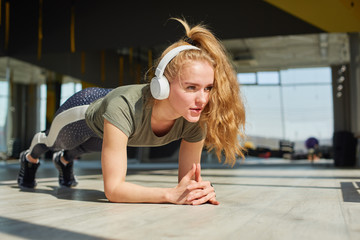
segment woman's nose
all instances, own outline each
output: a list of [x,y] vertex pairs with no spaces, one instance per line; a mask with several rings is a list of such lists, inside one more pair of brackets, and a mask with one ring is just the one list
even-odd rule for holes
[[203,90],[202,90],[198,91],[196,102],[197,101],[198,103],[202,103],[202,104],[207,102],[207,97],[208,97],[206,92]]

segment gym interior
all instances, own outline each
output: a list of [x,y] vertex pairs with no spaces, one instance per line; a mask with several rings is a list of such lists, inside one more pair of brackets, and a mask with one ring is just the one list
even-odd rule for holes
[[[170,3],[162,1],[140,2],[66,0],[62,1],[31,0],[27,1],[0,0],[0,239],[187,239],[191,238],[228,239],[359,239],[360,209],[360,141],[360,0],[305,1],[268,0],[244,1]],[[65,100],[79,90],[89,87],[115,88],[124,85],[146,83],[144,76],[151,76],[154,62],[168,45],[185,35],[182,29],[171,17],[183,17],[191,24],[203,23],[209,27],[224,45],[234,66],[246,108],[246,159],[239,159],[233,168],[218,162],[214,153],[204,150],[202,154],[203,177],[214,183],[220,206],[206,204],[196,207],[161,204],[113,204],[108,202],[104,194],[99,153],[87,154],[76,160],[75,171],[80,183],[76,188],[66,189],[58,187],[56,170],[51,161],[51,154],[42,156],[37,189],[26,190],[16,187],[20,152],[28,148],[35,133],[49,128],[56,111]],[[177,156],[180,142],[174,142],[162,147],[148,148],[128,148],[128,173],[127,180],[145,186],[172,187],[177,183]]]

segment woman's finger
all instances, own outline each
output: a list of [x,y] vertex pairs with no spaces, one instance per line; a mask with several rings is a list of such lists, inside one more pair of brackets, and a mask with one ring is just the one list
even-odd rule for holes
[[192,201],[196,199],[199,199],[209,194],[210,192],[203,190],[194,190],[190,192],[187,196],[187,201]]
[[200,189],[211,188],[213,189],[213,187],[212,187],[210,182],[208,181],[202,181],[200,182],[194,182],[189,185],[188,185],[187,189],[190,190]]
[[196,165],[195,180],[195,181],[200,182],[202,181],[201,174],[201,167],[200,163],[197,163]]
[[208,187],[204,188],[200,187],[201,188],[192,189],[194,190],[189,190],[190,192],[187,197],[187,199],[191,201],[192,200],[198,199],[203,197],[211,193],[215,192],[214,188],[212,187]]
[[194,205],[198,205],[203,204],[209,201],[210,199],[215,198],[216,194],[215,196],[215,192],[212,192],[203,197],[199,199],[193,200],[192,203]]
[[209,200],[208,202],[214,205],[219,205],[220,203],[221,202],[217,201],[215,197],[210,199]]

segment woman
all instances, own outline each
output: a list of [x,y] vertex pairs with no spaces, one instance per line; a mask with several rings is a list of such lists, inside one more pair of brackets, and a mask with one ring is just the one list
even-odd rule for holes
[[[122,86],[112,90],[95,88],[85,89],[74,95],[60,107],[49,131],[36,134],[29,149],[23,152],[20,157],[21,166],[18,181],[20,187],[36,187],[35,175],[39,162],[39,156],[50,149],[54,151],[53,160],[59,172],[59,182],[61,186],[71,187],[77,184],[73,171],[73,159],[86,152],[102,151],[101,159],[105,194],[110,202],[140,202],[186,204],[199,205],[207,202],[217,205],[215,192],[210,182],[202,180],[200,163],[201,153],[204,146],[210,151],[214,150],[220,162],[223,154],[227,164],[234,165],[237,156],[243,157],[242,148],[239,142],[244,136],[245,110],[239,94],[239,89],[235,73],[222,46],[210,31],[200,25],[191,28],[184,20],[177,19],[186,29],[186,37],[168,47],[162,55],[156,69],[155,75],[150,84]],[[152,188],[136,185],[126,181],[127,163],[126,146],[160,146],[178,139],[182,138],[179,153],[178,185],[173,188]]]

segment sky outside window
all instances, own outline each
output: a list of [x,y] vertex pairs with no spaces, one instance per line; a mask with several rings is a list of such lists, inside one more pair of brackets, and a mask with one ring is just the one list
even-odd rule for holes
[[256,84],[257,80],[256,82],[256,73],[238,73],[237,75],[237,79],[240,84]]
[[275,85],[279,84],[279,72],[277,71],[268,71],[264,72],[258,72],[257,74],[258,82],[259,86],[261,84],[267,85],[265,84]]
[[245,102],[247,118],[246,121],[246,134],[249,136],[254,136],[266,138],[284,139],[301,142],[312,136],[321,139],[325,139],[327,143],[331,142],[333,131],[333,105],[331,79],[331,71],[330,67],[316,68],[290,69],[278,72],[257,72],[257,85],[246,85],[244,80],[255,73],[248,74],[238,73],[238,79],[245,84],[241,86],[241,91]]

